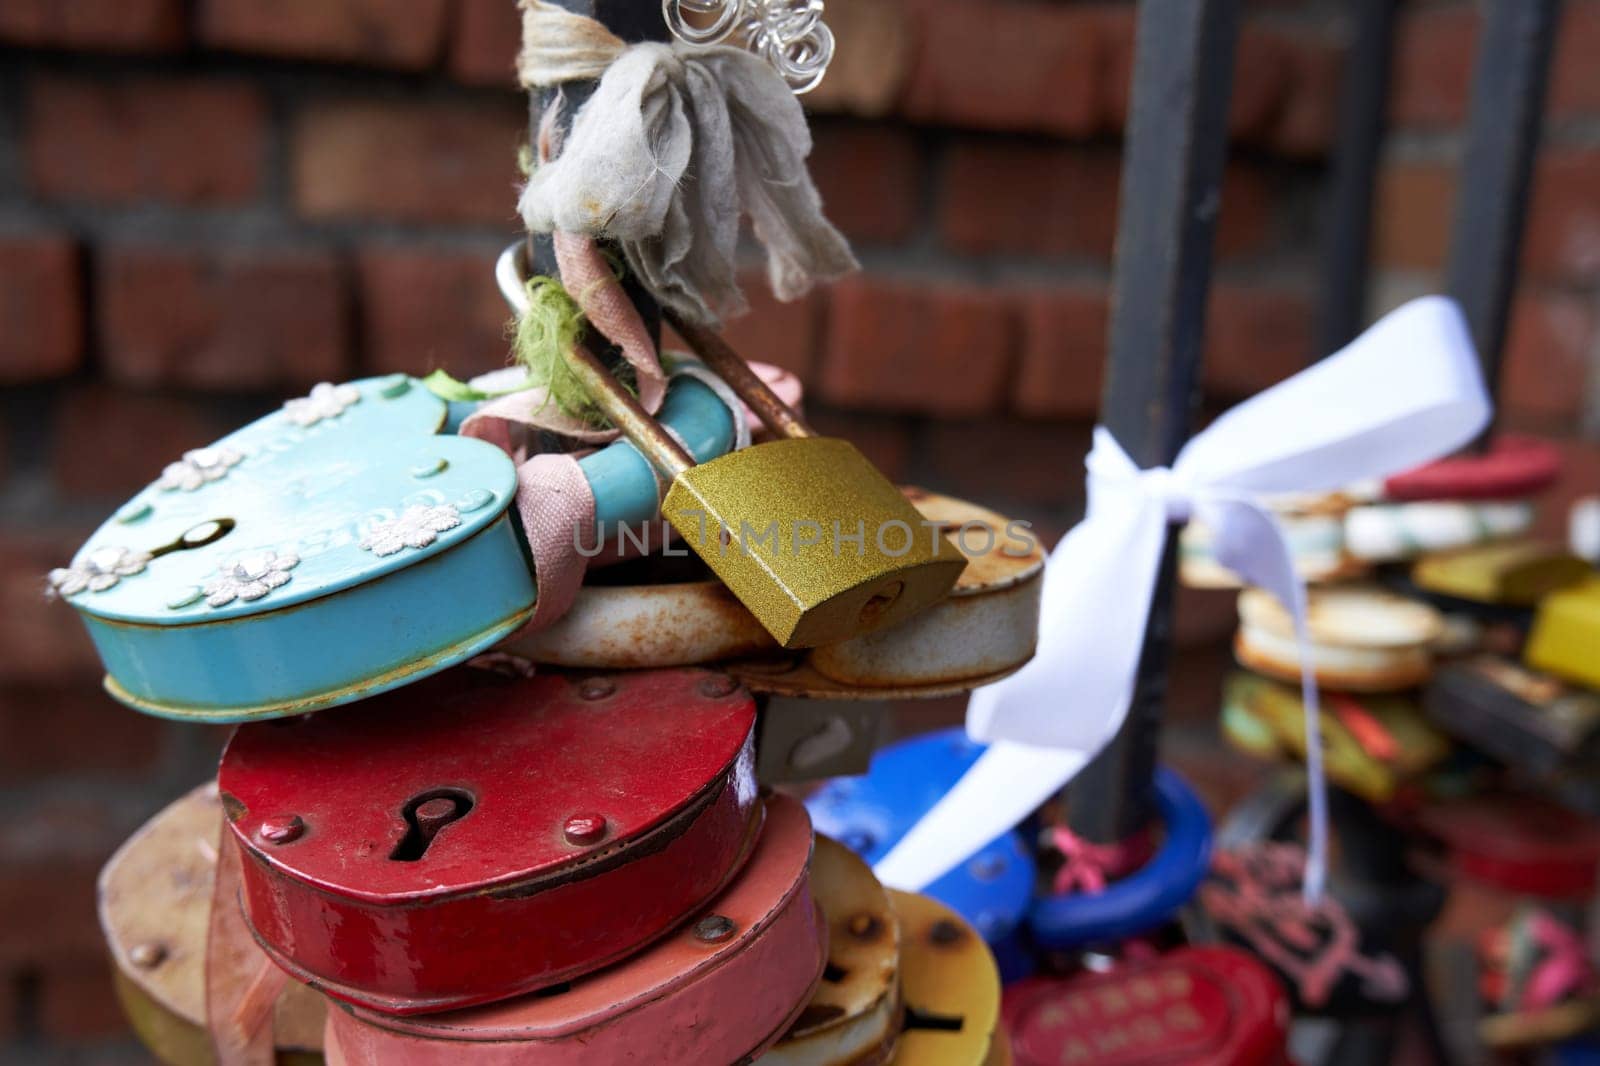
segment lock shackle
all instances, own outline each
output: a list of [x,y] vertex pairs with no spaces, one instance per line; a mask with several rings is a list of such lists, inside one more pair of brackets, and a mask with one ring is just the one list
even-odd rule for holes
[[714,330],[689,321],[667,308],[663,308],[663,317],[667,322],[711,370],[724,380],[769,430],[780,437],[792,439],[811,438],[817,436],[796,411],[790,407],[752,370],[747,362]]
[[578,341],[564,352],[564,362],[578,378],[586,393],[628,441],[641,451],[646,459],[671,480],[696,465],[694,457],[647,412],[634,396],[621,386],[612,373],[584,342]]

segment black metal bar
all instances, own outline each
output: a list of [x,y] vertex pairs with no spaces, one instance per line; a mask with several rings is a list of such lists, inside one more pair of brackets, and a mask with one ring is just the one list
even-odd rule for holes
[[1461,165],[1447,276],[1447,291],[1462,304],[1490,391],[1497,390],[1511,298],[1516,286],[1520,249],[1534,163],[1539,143],[1553,41],[1560,14],[1560,0],[1487,0],[1476,66],[1466,145]]
[[[1227,113],[1239,19],[1239,0],[1140,0],[1132,101],[1124,160],[1107,375],[1100,417],[1131,457],[1142,467],[1170,464],[1189,435],[1198,404],[1205,315],[1227,137]],[[1117,738],[1080,776],[1070,792],[1069,815],[1073,830],[1095,841],[1121,840],[1149,824],[1151,788],[1170,648],[1171,603],[1177,560],[1175,529],[1168,541],[1142,654],[1130,715]]]
[[1395,0],[1353,0],[1353,21],[1342,82],[1337,136],[1333,154],[1324,239],[1322,299],[1317,330],[1316,359],[1335,352],[1359,334],[1366,321],[1370,237],[1375,180],[1385,128],[1385,116],[1392,64]]
[[[597,20],[624,42],[667,41],[669,34],[660,3],[655,0],[553,0],[557,5],[567,10]],[[592,93],[596,81],[568,82],[559,88],[530,93],[529,104],[530,143],[537,147],[541,123],[546,110],[560,96],[563,100],[562,126],[569,129],[573,118]],[[625,290],[638,309],[653,337],[659,342],[660,312],[654,298],[628,273],[622,279]],[[529,235],[529,247],[534,273],[559,276],[549,235]],[[615,356],[615,348],[598,348],[602,355]],[[516,0],[503,0],[509,4]]]

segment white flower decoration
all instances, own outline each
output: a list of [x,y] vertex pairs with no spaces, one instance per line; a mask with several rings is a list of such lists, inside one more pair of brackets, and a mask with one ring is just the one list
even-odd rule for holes
[[47,575],[52,595],[69,596],[85,591],[100,592],[113,588],[121,578],[142,573],[152,557],[148,554],[120,547],[103,547],[93,551],[70,567],[54,569]]
[[264,597],[272,590],[289,582],[292,575],[288,572],[299,564],[299,557],[291,553],[280,554],[266,551],[239,558],[219,568],[218,575],[202,587],[208,606],[215,608],[224,606],[236,600],[253,601]]
[[357,387],[349,384],[339,385],[323,382],[314,386],[307,397],[292,399],[284,403],[284,411],[290,420],[303,427],[308,427],[326,419],[338,418],[346,409],[360,401],[361,395]]
[[358,546],[379,556],[386,556],[397,553],[406,547],[422,549],[434,543],[439,533],[461,525],[460,513],[455,505],[443,504],[437,506],[414,505],[408,508],[396,519],[376,523],[360,541]]
[[205,484],[219,480],[227,475],[228,471],[244,459],[243,454],[235,449],[224,447],[209,447],[185,452],[179,461],[166,465],[157,484],[162,491],[195,491]]

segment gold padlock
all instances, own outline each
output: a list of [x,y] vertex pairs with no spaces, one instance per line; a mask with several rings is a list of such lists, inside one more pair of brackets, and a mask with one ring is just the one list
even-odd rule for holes
[[660,510],[689,545],[783,648],[801,648],[836,642],[901,621],[946,597],[967,563],[963,555],[848,441],[817,437],[715,332],[674,318],[671,324],[712,370],[722,377],[778,438],[696,465],[693,458],[655,422],[582,343],[570,347],[566,359],[595,403],[655,467],[672,480]]

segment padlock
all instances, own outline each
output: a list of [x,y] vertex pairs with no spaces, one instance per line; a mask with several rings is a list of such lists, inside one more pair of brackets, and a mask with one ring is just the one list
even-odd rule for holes
[[[318,389],[208,447],[188,453],[104,523],[69,565],[51,573],[51,584],[80,614],[107,668],[106,687],[121,702],[163,717],[227,722],[287,716],[370,696],[462,662],[521,626],[532,612],[535,590],[511,505],[517,489],[516,470],[507,454],[481,441],[440,433],[447,406],[412,377],[395,375]],[[643,521],[656,514],[656,477],[631,446],[619,442],[584,457],[578,464],[594,490],[598,519],[610,523]],[[672,381],[661,414],[694,455],[707,459],[727,452],[734,439],[732,414],[708,386],[687,378]]]
[[1472,603],[1514,607],[1531,607],[1553,592],[1582,583],[1594,573],[1588,562],[1565,549],[1533,541],[1512,541],[1425,555],[1412,566],[1411,580],[1419,589],[1434,595]]
[[[1444,633],[1444,620],[1437,610],[1370,585],[1357,584],[1309,588],[1307,599],[1308,652],[1316,682],[1322,687],[1355,692],[1399,691],[1425,682],[1433,670],[1432,646]],[[1301,651],[1290,614],[1270,592],[1252,587],[1239,596],[1240,627],[1234,643],[1235,658],[1247,669],[1296,685],[1301,681]]]
[[[330,1010],[326,1034],[329,1066],[452,1066],[465,1062],[481,1066],[583,1066],[594,1063],[706,1066],[749,1062],[780,1038],[798,1020],[822,978],[827,958],[827,931],[811,893],[807,874],[813,843],[809,821],[798,802],[776,794],[766,799],[766,823],[748,863],[724,891],[695,910],[685,923],[643,950],[606,969],[536,994],[485,1007],[422,1016],[396,1017],[357,1007]],[[660,885],[652,885],[614,903],[619,909],[638,908]]]
[[1287,1063],[1289,1005],[1282,989],[1269,969],[1245,953],[1220,946],[1180,948],[1148,960],[1124,964],[1105,972],[1083,971],[1066,978],[1032,978],[1006,988],[1003,1013],[1010,1032],[1017,1066],[1153,1066],[1182,1063],[1186,1066],[1279,1066]]
[[1540,603],[1524,653],[1528,665],[1592,689],[1600,690],[1600,656],[1595,653],[1600,646],[1600,578],[1595,578],[1583,584],[1551,594]]
[[1593,777],[1600,768],[1600,694],[1580,690],[1551,676],[1535,673],[1508,659],[1485,653],[1440,668],[1424,693],[1424,705],[1433,723],[1454,737],[1536,779],[1547,780],[1562,775]]
[[1560,475],[1562,466],[1561,452],[1553,443],[1535,438],[1498,432],[1484,451],[1464,451],[1389,477],[1383,483],[1381,498],[1399,501],[1430,500],[1514,500],[1534,496],[1555,482]]
[[[1352,504],[1348,498],[1337,493],[1323,496],[1282,498],[1273,501],[1272,513],[1288,545],[1295,572],[1308,582],[1330,582],[1359,576],[1367,570],[1367,564],[1345,552],[1345,514]],[[1194,520],[1187,524],[1180,535],[1180,580],[1188,587],[1213,589],[1238,588],[1244,583],[1236,573],[1223,566],[1215,556],[1215,535],[1202,521]]]
[[714,332],[674,319],[673,326],[780,438],[700,464],[663,430],[581,342],[567,349],[567,362],[598,407],[670,481],[660,511],[720,579],[784,648],[812,647],[893,625],[936,603],[951,591],[967,561],[847,440],[818,438]]
[[558,984],[626,956],[697,910],[736,874],[758,834],[761,813],[753,772],[754,703],[726,676],[692,669],[580,677],[554,675],[515,677],[464,667],[336,713],[240,727],[224,751],[218,778],[231,829],[228,840],[242,851],[244,909],[258,940],[284,969],[336,998],[395,1013],[433,1011],[491,1001]]
[[[1451,755],[1452,745],[1426,718],[1413,700],[1397,696],[1355,696],[1330,692],[1322,694],[1320,725],[1326,771],[1330,781],[1373,803],[1388,803],[1402,785],[1412,782]],[[1225,735],[1239,747],[1265,758],[1285,752],[1303,761],[1306,748],[1305,713],[1299,688],[1236,670],[1224,684],[1222,722]]]
[[580,668],[625,669],[731,662],[730,670],[754,690],[813,699],[901,699],[958,693],[1000,679],[1030,659],[1036,642],[1044,552],[1029,528],[976,504],[911,487],[900,489],[925,521],[946,532],[969,561],[950,596],[904,622],[797,655],[777,653],[770,635],[697,561],[658,555],[594,573],[567,614],[550,627],[514,636],[503,647],[541,663]]
[[[811,794],[806,802],[819,831],[844,843],[870,863],[882,859],[983,753],[984,747],[971,741],[963,730],[957,727],[903,740],[878,750],[866,775],[835,779]],[[1022,926],[1033,897],[1036,874],[1034,860],[1018,831],[1007,831],[924,890],[928,896],[954,909],[965,921],[973,925],[994,952],[1002,973],[1009,981],[1032,968],[1022,941]]]
[[1001,1018],[1001,983],[994,959],[978,933],[950,908],[927,895],[890,890],[889,897],[900,929],[902,997],[907,1007],[900,1039],[889,1066],[1008,1066],[1012,1061],[1011,1041]]
[[823,978],[800,1014],[775,1045],[757,1061],[763,1066],[869,1066],[886,1062],[899,1042],[903,1019],[900,927],[888,895],[863,861],[841,844],[821,834],[816,837],[811,868],[811,890],[826,923],[828,955]]
[[[115,990],[133,1031],[156,1059],[174,1066],[201,1066],[215,1061],[207,1027],[207,938],[223,813],[215,783],[200,786],[162,810],[124,843],[106,864],[97,883],[100,925],[112,958]],[[308,1066],[321,1061],[326,1000],[303,984],[289,981],[275,1003],[273,1024],[280,1066]]]

